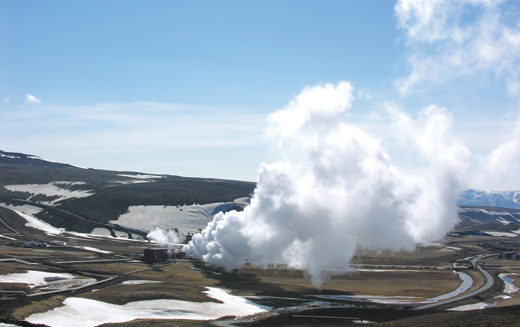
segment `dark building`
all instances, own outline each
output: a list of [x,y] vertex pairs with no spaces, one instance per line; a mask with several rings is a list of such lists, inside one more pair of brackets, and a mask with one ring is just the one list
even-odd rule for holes
[[164,261],[170,258],[171,258],[167,248],[154,248],[152,249],[144,249],[144,254],[143,258],[146,263],[151,263],[159,261]]
[[165,261],[169,259],[185,259],[186,257],[186,253],[184,252],[169,252],[172,251],[166,248],[147,248],[149,249],[144,249],[144,251],[143,260],[147,263],[151,263],[161,261]]

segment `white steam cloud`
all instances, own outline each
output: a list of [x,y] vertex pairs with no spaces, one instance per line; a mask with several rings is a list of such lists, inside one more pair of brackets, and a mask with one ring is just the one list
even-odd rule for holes
[[466,168],[470,152],[450,136],[451,118],[446,110],[433,106],[424,109],[416,120],[390,105],[388,111],[394,119],[396,131],[400,132],[405,150],[415,155],[422,164],[420,169],[402,170],[392,164],[390,156],[383,147],[382,142],[359,128],[348,123],[346,114],[353,100],[351,83],[342,82],[336,85],[329,84],[306,89],[284,108],[269,116],[268,134],[278,152],[279,162],[262,165],[259,171],[258,184],[249,206],[242,212],[219,213],[200,234],[196,234],[184,250],[189,255],[231,270],[242,266],[247,259],[254,266],[264,267],[270,264],[284,264],[291,268],[304,270],[318,288],[330,274],[332,269],[347,270],[357,247],[379,250],[413,249],[416,243],[426,243],[440,239],[454,226],[458,218],[454,201],[460,175]]
[[156,229],[147,234],[147,238],[156,242],[160,246],[168,246],[168,249],[171,251],[175,245],[177,245],[183,242],[185,238],[175,229],[171,229],[163,230],[157,227]]

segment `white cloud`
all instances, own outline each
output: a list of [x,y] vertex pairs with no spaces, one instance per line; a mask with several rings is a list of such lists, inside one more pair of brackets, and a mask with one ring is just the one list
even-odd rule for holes
[[[408,62],[411,68],[409,75],[397,81],[398,90],[404,94],[420,84],[442,84],[459,77],[470,76],[476,80],[485,78],[490,74],[504,83],[510,96],[520,97],[520,12],[517,1],[465,0],[399,0],[395,7],[395,13],[400,28],[405,31],[408,49]],[[474,179],[467,181],[471,186],[491,190],[517,190],[520,186],[520,140],[520,114],[515,126],[489,154],[482,156]],[[483,138],[476,134],[473,138]]]
[[451,117],[446,109],[433,106],[423,109],[417,119],[412,118],[394,106],[387,109],[395,122],[386,127],[402,137],[402,150],[417,156],[419,165],[413,169],[402,169],[394,165],[382,142],[346,120],[353,97],[350,83],[342,82],[337,85],[324,85],[306,89],[285,107],[269,116],[268,134],[278,152],[278,161],[270,164],[262,164],[259,172],[257,188],[248,207],[242,212],[233,211],[215,216],[214,220],[184,248],[188,254],[222,266],[229,270],[240,267],[247,259],[252,265],[285,264],[292,268],[305,270],[317,287],[329,276],[331,269],[349,270],[351,260],[357,247],[379,250],[413,249],[415,243],[427,243],[441,238],[454,226],[458,219],[455,201],[459,178],[466,168],[470,153],[462,144],[451,136]]
[[167,173],[180,175],[251,180],[255,179],[259,163],[268,155],[262,135],[265,127],[265,115],[263,108],[240,106],[203,106],[166,103],[134,102],[136,103],[108,103],[84,106],[26,105],[4,113],[0,126],[3,136],[0,140],[0,148],[10,148],[15,151],[33,154],[80,166],[119,170],[145,171],[151,173]]
[[42,101],[34,96],[35,95],[28,94],[26,96],[26,102],[29,103],[36,103],[40,104],[41,102]]
[[408,92],[411,88],[420,83],[441,83],[460,76],[492,72],[499,78],[503,78],[508,85],[508,90],[511,95],[518,95],[520,90],[519,86],[520,68],[520,16],[518,10],[512,10],[519,4],[512,1],[462,0],[400,0],[395,7],[395,13],[400,28],[405,31],[409,50],[408,59],[411,69],[410,75],[397,81],[398,88],[403,93]]
[[492,190],[501,190],[514,191],[519,190],[520,186],[520,119],[518,119],[515,126],[512,131],[500,145],[485,157],[482,159],[480,172],[477,177],[475,185],[481,189]]

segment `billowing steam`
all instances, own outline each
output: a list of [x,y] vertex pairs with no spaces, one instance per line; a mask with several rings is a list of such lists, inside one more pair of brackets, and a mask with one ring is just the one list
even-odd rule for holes
[[157,227],[156,229],[147,234],[147,238],[156,242],[160,246],[167,246],[170,252],[173,250],[174,246],[179,244],[183,242],[185,238],[179,233],[177,229],[171,229],[163,230]]
[[379,250],[413,249],[416,243],[425,243],[440,239],[454,226],[458,218],[454,200],[458,184],[458,177],[466,168],[470,152],[450,136],[451,118],[445,109],[432,106],[423,110],[415,121],[398,109],[390,107],[388,111],[394,119],[396,129],[402,137],[405,152],[411,152],[421,164],[421,169],[402,170],[392,164],[390,156],[383,147],[382,142],[359,128],[348,123],[346,114],[353,100],[351,83],[343,82],[336,85],[329,84],[306,89],[285,107],[269,116],[268,134],[275,146],[280,161],[270,164],[262,164],[259,171],[258,184],[249,206],[242,212],[233,211],[216,215],[213,221],[183,249],[189,255],[231,270],[242,266],[247,259],[254,266],[264,267],[269,264],[285,264],[289,267],[303,270],[310,276],[312,283],[318,287],[333,269],[348,270],[356,247]]

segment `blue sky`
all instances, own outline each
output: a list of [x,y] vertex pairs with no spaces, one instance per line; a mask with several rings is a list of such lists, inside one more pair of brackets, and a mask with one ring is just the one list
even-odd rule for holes
[[[383,116],[388,103],[396,104],[412,116],[430,104],[446,107],[452,115],[454,134],[462,139],[472,152],[473,171],[479,170],[490,155],[515,135],[515,123],[518,118],[520,31],[520,7],[515,0],[494,4],[439,1],[441,5],[425,4],[421,0],[391,1],[0,1],[0,150],[34,154],[49,159],[85,167],[255,181],[260,163],[274,160],[264,133],[267,115],[285,106],[305,88],[321,84],[348,81],[353,85],[354,100],[349,119],[384,139],[386,132],[378,132],[385,123]],[[509,145],[513,163],[519,155],[520,143]]]

